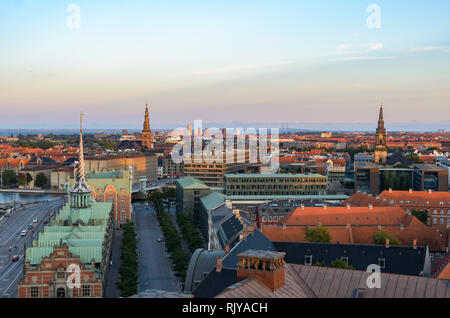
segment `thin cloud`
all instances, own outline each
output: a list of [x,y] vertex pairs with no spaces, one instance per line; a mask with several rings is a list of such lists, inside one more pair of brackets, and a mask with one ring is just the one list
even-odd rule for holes
[[448,46],[425,46],[427,47],[414,48],[408,51],[413,52],[424,52],[439,51],[450,52],[450,47]]
[[268,68],[276,66],[280,66],[290,64],[293,62],[291,61],[281,61],[277,62],[274,62],[258,64],[253,64],[237,65],[219,68],[208,70],[201,71],[197,71],[192,74],[196,75],[209,75],[224,74],[234,72],[236,71],[249,70]]
[[406,55],[402,55],[404,56],[359,56],[339,58],[330,60],[330,61],[334,62],[339,61],[350,61],[369,60],[385,60],[398,59],[403,58],[408,56]]
[[[359,45],[339,44],[335,49],[339,52],[337,53],[350,54],[361,54],[379,50],[384,48],[384,44],[380,42],[378,43],[358,44]],[[353,49],[350,52],[349,49]]]

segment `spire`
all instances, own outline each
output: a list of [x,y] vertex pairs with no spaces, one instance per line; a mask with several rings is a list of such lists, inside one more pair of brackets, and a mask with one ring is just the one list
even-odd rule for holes
[[84,160],[83,140],[82,133],[82,118],[84,115],[82,112],[80,115],[80,137],[79,146],[78,163],[76,168],[75,181],[74,185],[71,187],[70,192],[73,194],[77,193],[80,194],[90,194],[91,191],[85,179]]
[[380,129],[384,129],[384,125],[383,110],[383,105],[381,102],[379,114],[378,127]]
[[145,117],[143,129],[144,132],[149,132],[150,130],[149,115],[148,104],[146,104]]

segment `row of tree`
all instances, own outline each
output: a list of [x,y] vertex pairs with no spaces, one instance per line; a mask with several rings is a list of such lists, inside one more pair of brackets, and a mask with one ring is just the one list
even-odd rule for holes
[[120,281],[118,285],[121,290],[121,296],[126,297],[136,294],[138,291],[138,260],[136,251],[137,247],[137,243],[135,226],[133,222],[129,222],[124,225],[123,237],[122,239],[121,260],[119,272],[120,274]]
[[[28,173],[18,173],[13,170],[4,170],[0,175],[2,182],[3,186],[9,187],[18,185],[23,186],[27,186],[34,178]],[[46,185],[48,181],[47,177],[43,173],[39,173],[36,175],[35,186],[40,188]]]
[[175,271],[179,273],[182,281],[184,282],[189,261],[188,255],[181,249],[181,236],[171,218],[164,208],[164,201],[167,201],[169,196],[170,190],[165,192],[155,191],[152,192],[149,199],[155,208],[158,220],[164,236],[166,249],[170,256],[174,264]]
[[183,237],[189,248],[192,253],[199,248],[203,248],[205,244],[202,236],[199,231],[194,225],[190,217],[185,214],[180,212],[181,213],[177,213],[177,223],[182,233]]

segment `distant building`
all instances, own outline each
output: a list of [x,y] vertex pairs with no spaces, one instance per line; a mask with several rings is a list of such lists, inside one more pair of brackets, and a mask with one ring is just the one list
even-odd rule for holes
[[172,155],[165,155],[162,159],[162,177],[167,178],[176,178],[183,177],[184,175],[184,166],[183,162],[179,163],[175,163],[172,159]]
[[378,126],[376,132],[376,143],[374,155],[374,162],[378,164],[382,164],[386,163],[387,157],[386,136],[386,130],[384,126],[383,109],[381,105],[379,115]]
[[129,154],[114,154],[102,156],[91,156],[86,158],[86,170],[89,172],[110,171],[125,170],[132,170],[132,175],[133,185],[139,185],[139,177],[146,177],[149,183],[156,183],[157,179],[157,156],[149,153],[133,153]]
[[225,180],[225,188],[227,196],[249,196],[253,195],[258,196],[281,195],[324,195],[327,191],[327,177],[319,174],[226,174],[224,178]]
[[183,212],[190,216],[197,224],[199,216],[200,208],[200,199],[207,194],[211,193],[211,189],[203,182],[197,179],[190,177],[186,177],[177,180],[176,185],[176,208],[177,212]]

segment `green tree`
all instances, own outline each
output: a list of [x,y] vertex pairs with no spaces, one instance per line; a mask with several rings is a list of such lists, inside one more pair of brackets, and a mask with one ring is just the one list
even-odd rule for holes
[[305,238],[308,242],[320,242],[327,243],[331,242],[331,236],[329,233],[327,228],[323,226],[316,226],[318,227],[313,227],[306,229]]
[[419,219],[422,223],[427,224],[428,224],[429,215],[428,214],[426,211],[422,211],[414,209],[413,209],[411,213],[414,216]]
[[17,184],[18,182],[18,177],[17,173],[13,170],[6,170],[1,174],[2,178],[2,182],[4,186],[12,186]]
[[38,173],[40,174],[37,174],[36,178],[35,185],[40,188],[46,185],[47,183],[47,177],[42,173]]
[[410,154],[404,157],[411,159],[414,163],[419,164],[423,163],[423,162],[419,157],[417,154],[413,153]]
[[354,267],[350,265],[346,265],[348,264],[342,259],[336,259],[330,263],[330,267],[336,268],[349,269],[354,269]]
[[396,236],[388,234],[386,231],[382,230],[378,230],[373,236],[373,244],[378,245],[382,245],[386,244],[386,239],[389,239],[390,243],[390,245],[399,245],[403,244],[401,242]]

